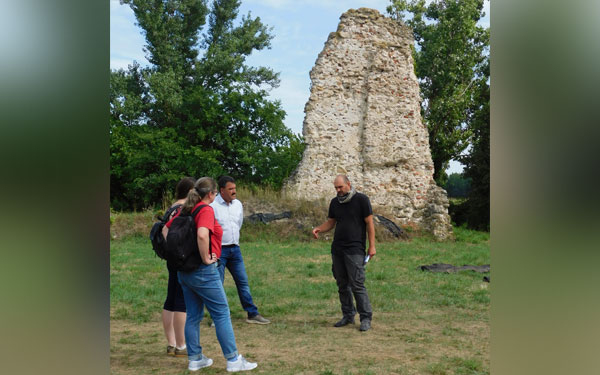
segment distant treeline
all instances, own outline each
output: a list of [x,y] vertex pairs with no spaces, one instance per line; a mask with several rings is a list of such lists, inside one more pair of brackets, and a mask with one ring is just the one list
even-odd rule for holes
[[468,195],[471,189],[471,178],[466,178],[461,174],[457,173],[453,173],[449,175],[444,188],[447,192],[449,198],[467,198]]
[[474,192],[471,186],[472,180],[470,177],[465,177],[463,174],[455,173],[450,174],[444,187],[447,192],[450,199],[449,213],[454,224],[459,225],[467,225],[469,228],[489,231],[489,190],[487,197],[480,198],[480,195]]

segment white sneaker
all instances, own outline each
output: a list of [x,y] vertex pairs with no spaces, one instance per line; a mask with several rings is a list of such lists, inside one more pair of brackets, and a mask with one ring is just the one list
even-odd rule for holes
[[208,367],[212,365],[213,364],[213,360],[207,357],[202,354],[202,359],[198,360],[190,360],[189,363],[188,369],[191,371],[196,371],[202,368]]
[[237,360],[233,362],[229,361],[227,361],[227,371],[230,372],[246,371],[251,370],[257,367],[257,363],[248,362],[241,354],[239,354]]

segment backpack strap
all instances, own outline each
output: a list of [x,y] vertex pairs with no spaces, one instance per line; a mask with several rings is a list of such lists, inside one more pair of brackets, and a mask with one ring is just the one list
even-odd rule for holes
[[[196,217],[202,209],[208,206],[209,205],[203,204],[197,208],[197,209],[192,212],[192,216],[194,219],[194,221]],[[209,232],[209,255],[212,254],[212,249],[211,234],[209,230]]]
[[176,204],[168,209],[163,216],[162,221],[166,223],[170,218],[173,212],[180,208],[183,205],[181,204]]
[[191,213],[192,217],[194,217],[194,220],[195,218],[198,214],[203,208],[209,206],[205,204],[201,204],[203,205],[198,206],[198,208]]

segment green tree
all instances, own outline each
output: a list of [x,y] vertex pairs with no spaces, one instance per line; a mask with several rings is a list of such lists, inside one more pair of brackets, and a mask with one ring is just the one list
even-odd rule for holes
[[475,94],[481,98],[474,103],[482,103],[471,109],[472,117],[470,122],[473,133],[472,145],[470,153],[459,160],[465,165],[464,176],[472,180],[472,188],[468,196],[467,205],[467,223],[472,229],[489,230],[490,224],[490,107],[489,103],[490,97],[490,88],[489,83],[490,67],[489,62],[482,67],[480,74],[482,78],[477,83],[475,87]]
[[123,208],[145,207],[158,203],[165,192],[172,190],[177,179],[184,176],[216,175],[227,173],[243,181],[279,186],[300,161],[304,145],[301,139],[288,129],[283,122],[285,115],[280,102],[268,100],[268,92],[279,84],[278,74],[266,67],[250,67],[245,60],[252,52],[268,48],[273,37],[258,17],[254,18],[249,14],[238,18],[239,0],[213,0],[209,8],[205,0],[120,0],[132,8],[146,40],[145,50],[151,66],[143,69],[134,63],[128,70],[111,71],[111,201]]
[[126,69],[128,70],[120,69],[111,72],[110,77],[110,103],[111,125],[116,125],[120,124],[127,126],[140,125],[146,121],[145,115],[148,111],[150,98],[147,89],[144,84],[144,76],[145,72],[136,61]]
[[150,124],[159,127],[175,127],[181,124],[181,106],[183,102],[183,98],[194,84],[193,77],[198,54],[199,31],[206,21],[206,16],[208,12],[206,1],[192,0],[121,0],[121,4],[128,4],[134,12],[137,21],[137,25],[141,28],[146,41],[144,49],[147,53],[146,57],[152,66],[151,71],[145,78],[153,103],[147,115]]
[[116,210],[137,209],[142,209],[157,205],[168,192],[172,192],[178,180],[185,176],[199,177],[204,175],[215,176],[225,173],[216,159],[216,152],[212,150],[206,150],[199,146],[190,145],[171,128],[158,129],[145,125],[132,127],[122,126],[116,126],[112,128],[110,136],[110,153],[111,175],[110,188],[111,204]]
[[419,80],[422,98],[422,115],[428,127],[430,144],[434,168],[434,179],[442,187],[447,177],[445,171],[450,160],[458,158],[468,145],[472,132],[470,111],[476,106],[473,102],[482,98],[474,94],[476,83],[480,78],[478,74],[480,66],[484,65],[489,55],[489,30],[478,26],[477,22],[484,16],[483,7],[483,0],[435,0],[427,5],[424,0],[391,0],[392,5],[387,8],[390,15],[412,27],[415,41],[414,57],[416,74]]

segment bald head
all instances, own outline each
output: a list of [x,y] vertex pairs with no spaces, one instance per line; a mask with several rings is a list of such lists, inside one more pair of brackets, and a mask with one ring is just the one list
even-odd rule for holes
[[348,193],[351,189],[351,185],[350,181],[346,175],[340,174],[339,173],[334,180],[334,186],[336,190],[338,196],[342,196]]
[[335,179],[334,182],[341,178],[341,182],[345,183],[350,184],[350,181],[346,174],[338,174]]

